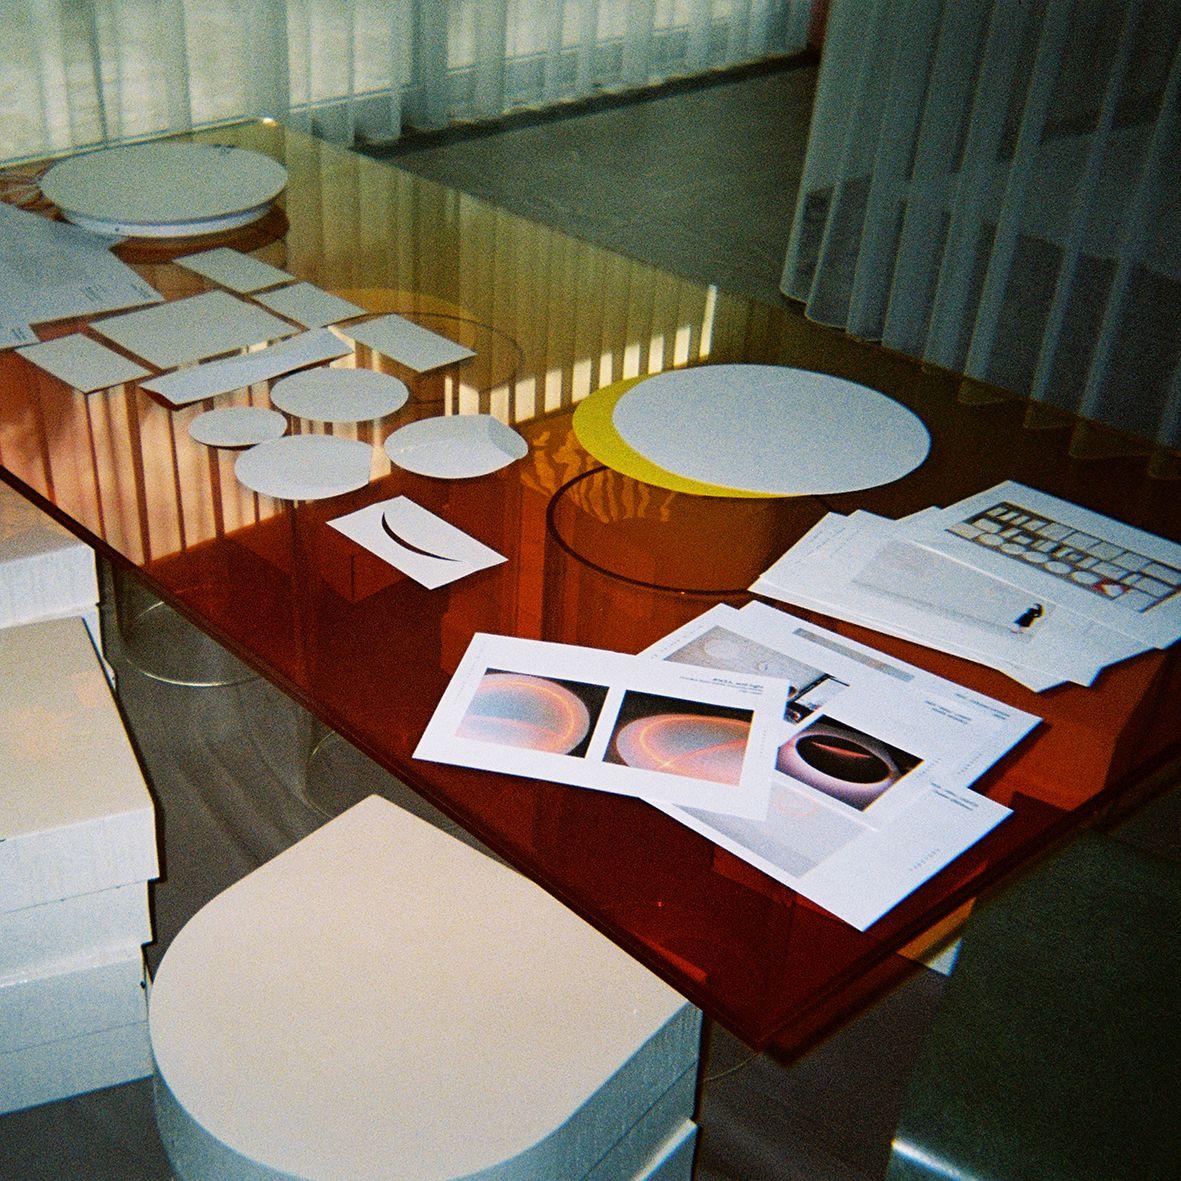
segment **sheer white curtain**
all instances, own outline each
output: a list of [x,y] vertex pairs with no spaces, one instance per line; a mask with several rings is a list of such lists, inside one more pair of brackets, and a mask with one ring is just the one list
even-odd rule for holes
[[1181,0],[836,0],[831,11],[807,157],[783,278],[784,294],[805,301],[809,316],[1054,407],[1173,448],[1181,447]]
[[338,140],[392,138],[405,123],[434,128],[451,120],[494,116],[517,106],[548,103],[804,48],[811,0],[0,0],[0,160],[17,158],[250,116],[272,116]]

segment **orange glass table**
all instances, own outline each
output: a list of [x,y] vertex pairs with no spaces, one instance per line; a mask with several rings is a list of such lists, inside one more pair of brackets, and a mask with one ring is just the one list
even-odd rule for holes
[[[827,510],[865,509],[891,516],[950,502],[1010,477],[1174,539],[1181,537],[1181,501],[1174,484],[1145,477],[1143,460],[1071,460],[1066,429],[1026,430],[1019,402],[960,402],[958,379],[808,323],[792,309],[761,305],[661,272],[369,159],[268,124],[249,123],[198,137],[266,151],[287,164],[291,182],[273,215],[220,239],[376,311],[396,310],[477,350],[476,361],[420,378],[365,355],[409,380],[410,403],[390,420],[342,428],[297,421],[294,430],[338,433],[375,443],[372,482],[354,494],[299,504],[253,495],[233,478],[233,452],[211,450],[190,440],[186,424],[212,402],[173,410],[134,384],[82,396],[10,352],[0,354],[0,475],[117,563],[132,568],[166,601],[611,937],[752,1045],[791,1054],[857,1011],[911,968],[907,955],[973,898],[1079,826],[1135,800],[1147,775],[1178,753],[1181,658],[1154,651],[1105,671],[1093,688],[1064,687],[1039,695],[986,668],[818,616],[817,622],[1045,718],[1045,724],[977,786],[1014,810],[995,831],[862,934],[651,807],[630,798],[413,760],[411,753],[472,633],[484,630],[635,652],[717,602],[748,602],[747,585]],[[572,409],[588,392],[627,377],[705,361],[781,364],[826,371],[878,388],[915,410],[932,432],[932,454],[915,473],[882,489],[825,499],[722,499],[662,490],[600,466],[575,439]],[[506,564],[429,592],[338,535],[327,520],[401,492],[507,555]],[[377,446],[395,426],[424,415],[480,411],[514,423],[530,443],[526,459],[484,478],[443,482],[394,469]],[[171,259],[211,242],[125,243],[118,251],[170,299],[205,289],[206,282]],[[267,405],[267,389],[256,386],[215,403]],[[40,330],[46,337],[80,327],[72,322]]]

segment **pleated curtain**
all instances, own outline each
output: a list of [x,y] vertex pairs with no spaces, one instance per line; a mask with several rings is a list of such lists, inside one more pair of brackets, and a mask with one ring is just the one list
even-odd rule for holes
[[808,149],[782,281],[783,293],[805,303],[808,316],[1024,397],[1061,416],[1078,416],[1164,448],[1181,448],[1181,0],[835,0],[830,15]]
[[10,160],[250,117],[268,116],[340,142],[394,139],[406,124],[427,128],[649,83],[805,47],[811,0],[0,0],[0,160]]

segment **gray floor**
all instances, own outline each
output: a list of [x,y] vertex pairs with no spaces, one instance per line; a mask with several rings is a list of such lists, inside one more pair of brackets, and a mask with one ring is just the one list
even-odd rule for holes
[[[804,143],[815,71],[800,68],[717,85],[625,107],[402,155],[396,163],[640,258],[754,297],[779,302],[777,286]],[[308,718],[276,691],[258,680],[227,688],[186,689],[150,680],[123,659],[116,640],[111,653],[120,670],[121,701],[164,819],[165,878],[155,893],[156,960],[174,932],[209,897],[316,825],[321,818],[299,801],[299,759]],[[941,995],[942,977],[925,970],[851,1026],[790,1067],[754,1054],[716,1027],[708,1032],[697,1181],[872,1181],[882,1177],[910,1063]],[[150,1088],[138,1083],[0,1118],[0,1181],[160,1181],[168,1175],[150,1116]]]
[[372,153],[399,166],[587,240],[686,276],[767,302],[782,303],[778,288],[801,171],[815,83],[815,67],[805,66],[708,86],[647,101],[430,148]]

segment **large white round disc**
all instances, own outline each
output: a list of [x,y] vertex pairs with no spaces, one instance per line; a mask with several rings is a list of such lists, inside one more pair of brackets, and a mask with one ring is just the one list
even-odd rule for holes
[[462,478],[486,475],[524,457],[528,450],[527,442],[514,430],[490,415],[478,414],[434,417],[419,420],[397,430],[385,440],[385,450],[391,461],[401,468],[417,474],[442,478]]
[[615,404],[612,423],[625,443],[653,463],[684,477],[729,488],[780,495],[841,493],[877,486],[898,479],[918,466],[928,454],[930,439],[922,420],[893,399],[862,385],[825,374],[786,367],[728,364],[710,365],[660,374],[638,383]]
[[221,145],[174,142],[149,142],[99,150],[66,159],[50,168],[41,181],[41,191],[71,219],[98,227],[108,225],[148,237],[199,232],[204,225],[216,230],[263,214],[287,181],[287,170],[271,157],[250,150]]
[[409,398],[408,386],[396,377],[369,369],[319,367],[300,372],[276,382],[271,389],[271,401],[279,409],[291,415],[311,420],[330,422],[357,422],[382,418],[400,409]]
[[310,500],[326,498],[364,487],[369,482],[372,460],[372,448],[368,443],[323,435],[289,435],[260,444],[241,454],[235,462],[235,473],[239,481],[253,491],[279,499]]

